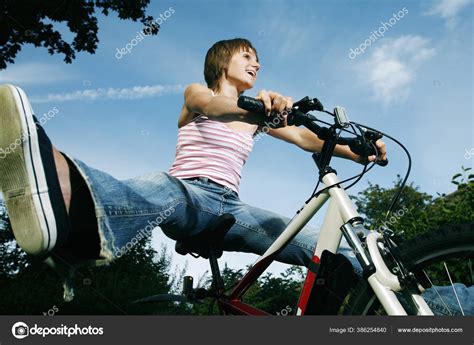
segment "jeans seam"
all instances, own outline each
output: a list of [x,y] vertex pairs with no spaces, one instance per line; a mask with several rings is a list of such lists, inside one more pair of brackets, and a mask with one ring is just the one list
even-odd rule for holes
[[431,300],[426,300],[426,303],[429,305],[431,309],[434,309],[439,312],[444,314],[445,315],[459,315],[462,313],[460,313],[456,310],[451,310],[445,307],[445,306]]
[[226,200],[225,198],[225,194],[224,194],[222,195],[221,196],[221,200],[219,209],[219,213],[221,216],[224,212],[225,204]]
[[[255,228],[245,223],[239,222],[241,221],[236,221],[236,225],[237,224],[246,228],[253,231],[263,235],[271,239],[273,244],[277,238],[268,234],[264,229],[260,228]],[[291,245],[299,247],[311,251],[313,248],[299,241],[295,241],[294,238],[287,246]]]
[[202,211],[200,212],[204,212],[217,216],[221,215],[219,213],[219,212],[216,213],[211,210],[207,209],[203,209],[196,207],[195,207],[192,205],[186,202],[184,202],[187,206],[195,210]]
[[176,206],[182,202],[186,204],[186,200],[181,198],[167,204],[160,208],[150,209],[146,209],[146,212],[135,212],[140,209],[134,208],[124,208],[119,211],[115,211],[113,215],[110,210],[107,210],[107,207],[113,208],[114,206],[105,206],[104,209],[105,216],[113,218],[116,217],[127,217],[146,216],[150,216],[164,211],[168,209]]
[[[222,196],[225,196],[229,194],[235,194],[236,198],[238,195],[235,191],[230,188],[226,186],[218,187],[220,186],[215,186],[211,184],[207,184],[201,181],[195,180],[185,180],[185,182],[204,190],[207,192],[222,194]],[[206,187],[210,187],[211,188],[206,188]]]

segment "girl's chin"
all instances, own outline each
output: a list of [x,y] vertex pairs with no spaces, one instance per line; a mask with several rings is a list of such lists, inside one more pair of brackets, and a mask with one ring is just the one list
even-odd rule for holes
[[241,88],[241,92],[245,92],[244,91],[252,89],[253,85],[247,85],[249,86],[245,86]]
[[248,81],[247,81],[243,83],[244,86],[249,89],[253,87],[255,83],[255,81],[250,82]]
[[254,87],[255,81],[251,82],[248,80],[242,80],[236,85],[238,89],[242,92],[246,90],[250,89]]

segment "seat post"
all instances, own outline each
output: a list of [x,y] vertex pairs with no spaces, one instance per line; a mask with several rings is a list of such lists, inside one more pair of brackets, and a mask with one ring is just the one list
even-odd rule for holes
[[224,282],[221,276],[217,259],[223,255],[224,237],[236,221],[234,216],[228,212],[219,216],[216,222],[196,235],[176,241],[175,251],[182,255],[190,254],[195,257],[200,256],[204,258],[208,258],[211,266],[213,288],[215,288],[218,293],[222,293],[225,288]]
[[211,245],[211,247],[209,251],[209,261],[210,263],[213,280],[213,284],[214,284],[217,290],[224,290],[225,286],[223,280],[221,276],[216,254],[214,249]]

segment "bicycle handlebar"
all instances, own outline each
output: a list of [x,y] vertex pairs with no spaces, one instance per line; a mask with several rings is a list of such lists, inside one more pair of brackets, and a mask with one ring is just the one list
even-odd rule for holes
[[[306,112],[313,110],[320,111],[324,111],[322,104],[316,98],[312,99],[306,97],[295,103],[293,107],[288,113],[287,121],[288,125],[294,125],[298,126],[303,125],[317,135],[320,139],[325,141],[334,138],[335,133],[334,130],[341,127],[336,123],[330,127],[322,127],[315,123],[318,119],[313,115]],[[356,138],[338,137],[335,138],[335,144],[348,145],[352,152],[364,157],[375,155],[375,142],[382,137],[381,133],[371,130],[365,129],[363,133],[364,137],[356,134]],[[237,104],[240,108],[258,114],[265,114],[265,107],[261,100],[246,96],[239,96]],[[388,163],[388,159],[375,162],[381,166],[386,166]]]

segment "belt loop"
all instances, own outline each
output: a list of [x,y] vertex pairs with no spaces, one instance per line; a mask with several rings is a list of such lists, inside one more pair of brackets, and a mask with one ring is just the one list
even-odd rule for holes
[[226,192],[225,191],[225,195],[233,195],[234,197],[237,196],[239,195],[234,191],[234,190],[229,187],[225,186],[223,186]]

